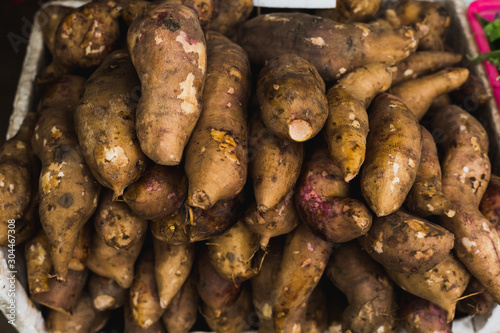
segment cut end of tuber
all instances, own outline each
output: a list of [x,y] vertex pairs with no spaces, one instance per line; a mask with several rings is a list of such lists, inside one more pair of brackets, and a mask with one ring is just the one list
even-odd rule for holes
[[447,217],[451,218],[455,216],[456,212],[455,210],[448,210],[450,211],[446,211],[445,214]]
[[195,192],[194,193],[190,198],[192,200],[189,200],[188,205],[191,206],[200,208],[204,210],[209,209],[213,205],[209,197],[204,191],[200,190]]
[[102,311],[107,309],[114,305],[115,301],[115,298],[111,296],[107,295],[103,295],[96,297],[94,300],[94,306],[97,310]]
[[260,204],[257,207],[259,212],[260,212],[264,213],[268,211],[269,208],[266,205]]
[[309,123],[303,120],[293,120],[289,125],[289,137],[295,141],[300,142],[308,140],[312,135],[312,128]]

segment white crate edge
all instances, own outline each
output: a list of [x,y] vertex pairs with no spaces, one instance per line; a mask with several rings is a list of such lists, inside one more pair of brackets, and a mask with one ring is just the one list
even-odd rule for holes
[[[44,48],[41,28],[35,18],[41,13],[38,11],[33,19],[32,30],[28,42],[26,53],[18,83],[13,105],[13,111],[10,118],[6,138],[8,139],[14,136],[19,129],[24,119],[31,108],[35,107],[34,85],[35,78],[44,64]],[[15,291],[15,329],[21,333],[46,333],[47,331],[42,314],[31,300],[26,292],[20,282],[16,279],[14,287]],[[8,264],[9,254],[8,248],[0,247],[0,310],[6,317],[9,313],[8,306],[13,298],[8,294],[12,283],[9,278],[12,274]],[[59,4],[72,7],[82,6],[83,1],[57,1],[46,3],[40,8],[43,8],[51,4]]]
[[[35,77],[44,64],[44,49],[41,29],[35,19],[29,41],[14,101],[13,111],[11,115],[7,135],[7,140],[16,134],[30,108],[34,106],[34,83]],[[30,299],[20,283],[16,280],[16,329],[21,333],[46,333],[43,317]],[[453,322],[453,333],[500,333],[500,308],[497,304],[489,318],[477,317],[466,317]],[[10,271],[7,266],[8,248],[0,248],[0,309],[6,316],[8,312],[7,306],[10,299],[8,296],[9,284],[8,276]],[[465,34],[473,57],[478,54],[468,23],[465,16],[466,4],[463,0],[450,0],[446,1],[436,1],[451,3],[458,17],[459,23]],[[254,5],[264,7],[263,3],[273,2],[272,7],[323,8],[331,7],[330,3],[325,6],[325,0],[294,1],[302,5],[292,5],[292,1],[280,1],[288,6],[278,6],[274,0],[254,0]],[[500,137],[500,113],[491,111],[495,138]],[[58,4],[73,7],[77,7],[88,1],[69,0],[67,1],[54,1],[44,4],[42,8],[50,4]],[[483,65],[478,65],[477,71],[479,76],[491,94],[491,90]],[[489,104],[491,110],[498,112],[498,108],[493,100]],[[316,6],[308,5],[314,2],[322,4]],[[191,333],[206,333],[208,332],[196,331]],[[254,330],[244,333],[256,333]],[[398,333],[407,332],[401,329]]]

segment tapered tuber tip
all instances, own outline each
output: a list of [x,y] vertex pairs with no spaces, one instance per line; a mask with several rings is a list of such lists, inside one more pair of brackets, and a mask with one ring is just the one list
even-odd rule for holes
[[386,210],[380,211],[377,209],[372,208],[372,209],[377,217],[383,217],[388,215],[394,212],[395,211],[384,211]]
[[165,301],[161,299],[160,301],[160,305],[162,309],[166,309],[168,305],[166,301],[165,303]]
[[124,188],[115,188],[113,189],[114,191],[112,197],[112,201],[123,201],[123,196]]
[[266,236],[261,236],[260,243],[260,248],[263,250],[265,250],[267,247],[269,243],[270,239],[270,237]]
[[345,179],[344,177],[345,182],[349,182],[356,177],[357,174],[355,173],[348,173],[346,174],[345,175]]
[[289,125],[289,137],[295,141],[300,142],[308,140],[310,138],[312,134],[312,128],[308,122],[303,120],[293,120]]

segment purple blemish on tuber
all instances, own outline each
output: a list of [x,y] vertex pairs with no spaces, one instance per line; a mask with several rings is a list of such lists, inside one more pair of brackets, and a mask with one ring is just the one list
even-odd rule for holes
[[146,190],[150,192],[155,191],[161,190],[161,186],[160,185],[157,181],[153,180],[150,180],[146,185]]
[[[315,189],[315,187],[311,185],[305,185],[299,193],[301,207],[302,205],[305,209],[307,205],[308,206],[306,210],[307,212],[315,211],[324,212],[322,213],[330,214],[332,210],[332,205],[323,201],[319,196]],[[339,202],[336,199],[335,202]]]

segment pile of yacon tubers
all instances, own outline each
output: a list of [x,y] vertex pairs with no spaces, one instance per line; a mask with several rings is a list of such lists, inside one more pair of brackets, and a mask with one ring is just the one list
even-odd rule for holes
[[[74,8],[48,4],[38,17],[52,62],[35,78],[42,94],[36,109],[29,113],[17,135],[5,143],[0,151],[1,246],[11,246],[9,235],[15,233],[16,249],[24,248],[30,299],[42,306],[48,332],[98,332],[104,327],[117,327],[124,332],[186,332],[205,329],[223,333],[246,332],[394,332],[404,326],[408,332],[450,332],[454,318],[488,315],[500,300],[500,178],[491,174],[487,133],[479,121],[465,109],[467,97],[482,105],[491,98],[466,67],[463,55],[452,52],[445,42],[451,15],[442,4],[429,1],[396,1],[382,8],[380,0],[339,0],[337,9],[310,11],[254,10],[251,0],[168,0],[151,2],[139,0],[99,0]],[[16,219],[15,229],[9,229],[8,220]]]

